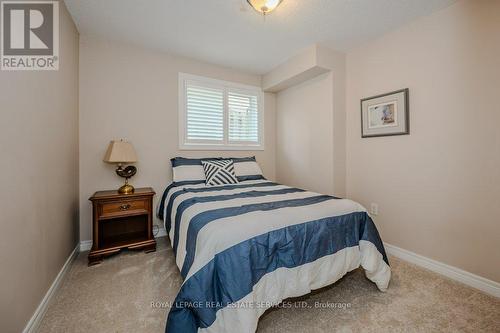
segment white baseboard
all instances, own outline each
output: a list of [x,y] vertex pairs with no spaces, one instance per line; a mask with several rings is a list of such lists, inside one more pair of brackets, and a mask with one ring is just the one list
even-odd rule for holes
[[396,257],[432,271],[482,291],[493,296],[500,298],[500,283],[490,280],[466,271],[420,255],[415,253],[395,246],[384,242],[384,244],[387,253]]
[[159,229],[157,235],[155,235],[155,239],[156,238],[162,237],[167,235],[166,231],[163,227],[159,226]]
[[59,287],[65,275],[69,269],[72,263],[76,258],[79,252],[79,247],[78,244],[69,256],[50,287],[37,308],[27,324],[24,329],[22,333],[27,333],[36,332],[47,309],[49,303],[52,298]]
[[80,244],[79,250],[80,252],[89,251],[91,248],[93,243],[92,240],[83,240],[85,241],[81,241]]

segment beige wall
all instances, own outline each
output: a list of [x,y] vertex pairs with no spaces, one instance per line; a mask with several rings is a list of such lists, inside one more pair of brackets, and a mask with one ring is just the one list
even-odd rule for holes
[[104,41],[82,36],[80,41],[80,211],[80,240],[91,240],[91,205],[87,199],[97,190],[118,188],[123,180],[114,173],[115,166],[101,162],[110,139],[125,138],[133,143],[138,155],[138,173],[130,181],[135,187],[152,186],[157,192],[155,203],[171,179],[170,158],[177,156],[203,157],[208,156],[256,156],[267,178],[275,179],[275,143],[274,94],[265,94],[265,150],[256,152],[178,151],[178,73],[182,72],[252,85],[260,86],[260,76],[252,75],[229,69],[128,45]]
[[[373,201],[379,204],[380,213],[375,220],[386,242],[496,281],[500,281],[500,165],[500,104],[498,100],[500,87],[500,1],[477,0],[460,2],[404,27],[347,54],[347,195],[367,206]],[[410,101],[411,135],[361,139],[359,99],[406,87],[410,88]]]
[[333,88],[333,76],[330,72],[279,92],[276,98],[276,165],[278,182],[323,193],[334,193],[333,172],[333,100],[332,96]]
[[0,123],[0,183],[2,188],[0,198],[0,331],[8,333],[22,331],[78,241],[78,33],[62,1],[60,11],[60,71],[0,71],[0,108],[2,117]]
[[[278,92],[276,96],[276,173],[278,182],[323,193],[333,194],[339,196],[345,196],[345,147],[346,143],[345,122],[345,55],[332,50],[321,47],[315,45],[314,52],[316,58],[312,63],[320,63],[327,72]],[[304,64],[303,58],[299,56],[280,66],[278,73],[280,77],[287,77],[293,75],[300,76],[302,72],[311,66]]]

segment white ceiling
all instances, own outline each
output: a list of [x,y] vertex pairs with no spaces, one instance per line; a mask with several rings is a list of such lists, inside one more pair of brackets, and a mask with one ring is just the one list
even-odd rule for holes
[[267,72],[304,48],[314,43],[320,43],[336,50],[345,51],[377,37],[414,19],[450,5],[457,0],[286,0],[273,12],[264,19],[247,4],[245,0],[64,0],[81,34],[97,35],[104,38],[136,44],[212,63],[240,69],[250,72],[260,74]]

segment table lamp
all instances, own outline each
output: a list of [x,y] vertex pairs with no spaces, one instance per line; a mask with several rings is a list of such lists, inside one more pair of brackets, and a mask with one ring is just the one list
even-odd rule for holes
[[127,182],[129,178],[136,174],[137,170],[135,166],[128,166],[123,168],[122,164],[137,162],[137,158],[135,150],[131,143],[123,140],[117,141],[111,141],[109,145],[104,158],[104,162],[116,164],[118,165],[116,172],[119,176],[125,178],[125,184],[118,189],[119,194],[130,194],[134,192],[134,187]]

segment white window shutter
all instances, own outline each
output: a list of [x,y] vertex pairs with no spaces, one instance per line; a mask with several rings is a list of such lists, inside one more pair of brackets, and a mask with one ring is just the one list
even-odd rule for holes
[[215,88],[198,85],[194,83],[186,82],[186,139],[189,141],[222,142],[224,138],[224,90],[220,88]]
[[227,96],[228,100],[228,116],[229,120],[228,129],[228,138],[229,142],[254,143],[259,143],[259,115],[258,94],[251,92],[244,92],[229,90]]
[[264,150],[264,115],[262,90],[258,87],[219,80],[183,73],[179,73],[179,149],[184,150]]

